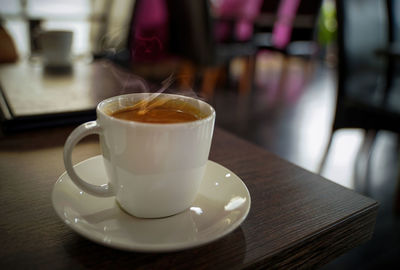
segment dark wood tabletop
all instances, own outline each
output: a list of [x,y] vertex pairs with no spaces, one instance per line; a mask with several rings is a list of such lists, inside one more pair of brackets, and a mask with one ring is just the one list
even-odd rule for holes
[[[58,218],[51,204],[51,193],[54,183],[64,171],[62,156],[63,144],[74,127],[60,127],[37,130],[5,136],[0,139],[0,240],[2,247],[0,251],[0,269],[47,269],[118,268],[190,269],[201,268],[224,269],[247,268],[312,268],[321,266],[370,238],[373,232],[378,206],[377,202],[354,192],[287,162],[264,150],[217,128],[215,132],[210,158],[235,172],[247,186],[251,194],[252,202],[250,213],[241,226],[227,236],[204,246],[178,252],[160,253],[139,253],[116,250],[96,244],[75,233]],[[74,151],[74,161],[77,162],[100,153],[97,138],[93,136],[86,139],[79,144]]]

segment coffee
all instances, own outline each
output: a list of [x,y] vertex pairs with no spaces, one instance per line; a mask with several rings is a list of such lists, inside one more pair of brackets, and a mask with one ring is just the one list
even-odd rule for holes
[[133,105],[111,113],[110,115],[116,118],[130,121],[165,124],[170,123],[180,123],[194,121],[207,117],[197,108],[187,102],[177,99],[156,98],[150,101],[144,100],[138,102]]

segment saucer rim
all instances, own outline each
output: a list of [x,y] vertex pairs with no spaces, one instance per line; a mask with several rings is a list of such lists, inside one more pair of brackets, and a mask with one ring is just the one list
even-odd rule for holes
[[[56,188],[63,181],[67,180],[70,184],[74,185],[66,171],[61,174],[53,186],[51,198],[53,208],[57,215],[62,221],[66,225],[79,235],[89,240],[106,247],[126,251],[130,251],[147,253],[168,252],[179,251],[199,247],[216,241],[224,237],[240,227],[239,226],[246,220],[251,208],[251,198],[249,190],[241,178],[224,166],[212,160],[208,160],[206,165],[212,164],[228,171],[232,175],[236,177],[237,184],[241,185],[244,189],[248,200],[247,207],[243,213],[245,213],[225,230],[214,237],[208,238],[204,238],[200,240],[193,240],[177,243],[154,243],[150,244],[136,243],[132,241],[128,242],[116,242],[108,243],[103,241],[99,238],[88,232],[89,230],[82,229],[80,226],[76,226],[71,222],[67,222],[62,213],[57,210],[56,205],[56,200],[55,196]],[[89,160],[103,158],[102,155],[97,155],[86,159],[74,165],[74,167],[80,165],[89,161]],[[100,197],[96,197],[100,199],[110,199],[111,197],[102,198]],[[166,217],[162,219],[167,219],[170,217]],[[79,190],[79,187],[74,186]],[[186,209],[180,213],[188,210]],[[175,215],[181,214],[179,213]]]

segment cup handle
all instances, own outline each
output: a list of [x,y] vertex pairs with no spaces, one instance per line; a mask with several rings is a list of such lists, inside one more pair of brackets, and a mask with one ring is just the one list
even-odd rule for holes
[[72,151],[75,146],[80,140],[89,135],[94,134],[99,134],[103,131],[99,124],[95,121],[90,121],[82,124],[73,130],[66,141],[64,148],[64,164],[67,172],[72,181],[82,190],[92,195],[100,197],[107,197],[114,196],[115,194],[110,184],[96,185],[91,184],[85,181],[77,175],[72,163]]

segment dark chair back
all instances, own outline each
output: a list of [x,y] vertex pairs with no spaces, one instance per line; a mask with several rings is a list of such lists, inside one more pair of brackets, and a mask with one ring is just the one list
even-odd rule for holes
[[[399,112],[387,103],[389,94],[400,90],[392,87],[392,74],[390,60],[387,56],[377,53],[381,50],[386,48],[390,45],[391,33],[391,22],[389,18],[387,2],[379,0],[337,0],[338,32],[338,58],[339,62],[338,73],[338,92],[336,112],[333,128],[333,132],[340,128],[358,128],[379,130],[384,129],[400,132],[400,124]],[[400,109],[399,103],[396,108]]]
[[[308,56],[314,53],[314,45],[317,21],[319,16],[322,0],[310,0],[305,1],[297,0],[281,0],[279,1],[272,1],[274,5],[263,6],[262,13],[256,23],[256,29],[255,42],[258,48],[279,51],[288,54],[301,56],[303,55],[297,51],[302,51],[306,52],[303,56]],[[270,8],[276,5],[275,15],[273,18],[273,22],[271,22],[271,16],[267,16],[271,11],[265,11],[266,7]]]
[[210,8],[207,0],[202,0],[191,1],[183,0],[167,0],[168,9],[169,11],[170,49],[172,53],[186,58],[199,65],[208,65],[212,63],[215,56],[213,28],[213,24],[210,13]]

